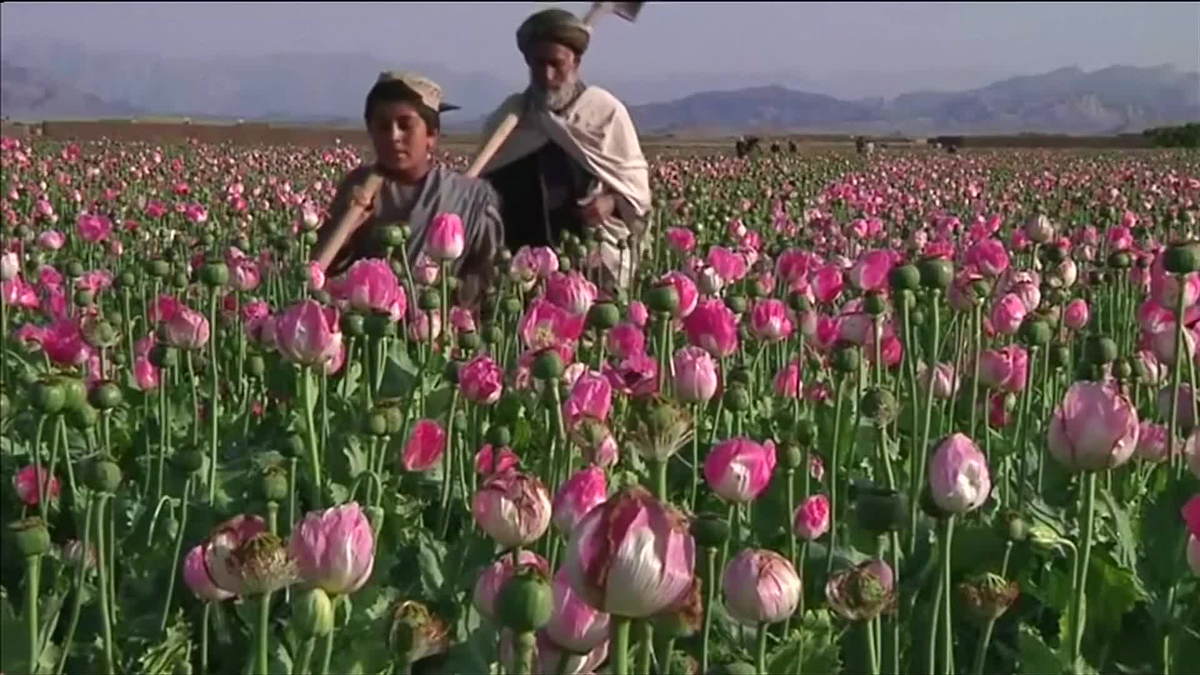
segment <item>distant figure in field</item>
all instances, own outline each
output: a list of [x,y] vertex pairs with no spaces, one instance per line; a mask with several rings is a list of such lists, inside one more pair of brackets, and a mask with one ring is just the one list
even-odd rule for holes
[[774,154],[778,154],[780,151],[780,145],[778,141],[776,141],[771,144],[771,152]]
[[855,141],[856,149],[859,155],[870,156],[874,151],[875,145],[873,141],[868,141],[864,136],[858,136]]
[[798,147],[797,143],[793,140],[789,139],[788,144],[788,152],[795,155],[798,151]]
[[742,136],[735,142],[735,150],[738,158],[744,158],[757,149],[760,139],[755,136]]

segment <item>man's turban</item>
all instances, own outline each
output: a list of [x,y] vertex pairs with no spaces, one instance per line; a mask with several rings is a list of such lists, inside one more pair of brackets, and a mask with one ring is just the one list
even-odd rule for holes
[[529,54],[533,46],[540,42],[551,42],[564,45],[579,55],[583,54],[589,45],[591,32],[590,28],[572,13],[561,9],[554,8],[537,12],[525,20],[518,29],[516,36],[518,47],[523,54]]

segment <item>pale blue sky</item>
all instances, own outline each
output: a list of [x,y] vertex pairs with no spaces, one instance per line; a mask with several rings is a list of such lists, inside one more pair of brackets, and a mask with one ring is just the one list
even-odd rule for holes
[[[982,79],[1037,73],[1069,65],[1091,70],[1115,64],[1146,66],[1170,63],[1187,70],[1200,70],[1200,3],[726,3],[650,2],[634,26],[609,16],[597,30],[586,66],[594,78],[651,79],[683,73],[800,73],[822,78],[858,72],[891,73],[902,79],[927,79],[938,72],[969,72]],[[532,11],[557,4],[582,14],[590,3],[91,3],[5,3],[0,6],[0,39],[43,36],[74,41],[92,47],[135,50],[175,56],[202,56],[228,54],[369,52],[398,61],[436,62],[452,68],[501,75],[524,68],[514,46],[514,28]]]

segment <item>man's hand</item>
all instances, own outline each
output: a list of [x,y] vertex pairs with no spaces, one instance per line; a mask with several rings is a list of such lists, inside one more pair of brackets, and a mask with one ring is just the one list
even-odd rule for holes
[[582,216],[585,223],[590,226],[598,226],[611,216],[615,209],[615,196],[608,194],[600,194],[582,206]]
[[352,189],[349,196],[350,206],[359,210],[359,216],[352,223],[352,231],[356,230],[364,224],[373,214],[376,196],[378,192],[378,187],[373,193],[367,186],[363,185]]

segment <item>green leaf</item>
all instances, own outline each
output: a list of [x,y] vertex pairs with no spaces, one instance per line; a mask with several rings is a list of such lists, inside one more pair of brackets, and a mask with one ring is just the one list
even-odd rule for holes
[[1195,491],[1187,481],[1171,481],[1161,490],[1153,493],[1153,497],[1143,504],[1140,522],[1139,542],[1145,552],[1140,569],[1143,577],[1150,586],[1163,592],[1177,581],[1187,532],[1180,522],[1180,510]]
[[[1069,609],[1065,609],[1059,614],[1058,626],[1059,658],[1065,663],[1066,655],[1070,638],[1074,634],[1071,622],[1071,613]],[[1081,608],[1081,612],[1086,616],[1088,605],[1086,594],[1082,599]]]
[[[273,641],[273,650],[269,646],[268,657],[268,675],[289,675],[293,669],[292,657],[282,641]],[[251,643],[242,670],[243,675],[258,675],[256,662],[257,638],[255,637]],[[335,672],[355,673],[362,674],[362,670],[340,670]],[[170,670],[162,674],[168,675]]]
[[[414,364],[406,350],[406,342],[399,340],[392,340],[390,357],[385,360],[382,381],[378,397],[383,398],[389,398],[407,396],[416,385],[420,369]],[[441,357],[431,359],[428,372],[440,372],[439,368],[445,364],[437,363]]]
[[1060,612],[1065,616],[1068,611],[1072,597],[1072,581],[1069,573],[1052,567],[1037,579],[1029,579],[1024,582],[1023,592],[1027,592],[1047,606]]
[[[350,619],[346,625],[339,628],[338,634],[343,636],[382,635],[389,609],[399,594],[394,587],[369,584],[351,596],[343,596],[342,602],[346,604]],[[338,655],[330,672],[378,673],[382,671],[391,660],[386,641],[375,639],[363,640],[352,638],[354,648]]]
[[495,647],[497,641],[495,631],[485,626],[471,632],[467,640],[453,645],[446,653],[444,661],[435,672],[456,673],[469,673],[483,675],[495,672],[493,665],[498,659]]
[[180,667],[189,662],[190,634],[191,629],[188,623],[179,616],[168,627],[167,634],[163,641],[146,650],[138,660],[139,665],[138,672],[150,675],[172,675]]
[[[1044,500],[1044,504],[1052,508],[1062,510],[1069,508],[1074,510],[1080,491],[1081,473],[1069,471],[1061,463],[1054,461],[1045,461],[1043,465],[1043,481],[1040,499]],[[1031,444],[1036,448],[1037,444]]]
[[[36,670],[29,667],[28,640],[28,626],[24,618],[17,617],[8,598],[7,588],[0,586],[0,635],[3,641],[3,649],[0,649],[0,670],[7,673],[21,673]],[[42,650],[36,671],[51,672],[57,663],[60,653],[56,645],[47,642]]]
[[343,454],[347,457],[349,476],[352,480],[371,468],[369,454],[357,438],[351,437],[346,440],[346,445],[343,449]]
[[965,573],[988,570],[995,566],[998,570],[999,562],[1004,557],[1005,541],[995,528],[985,525],[965,522],[960,526],[956,526],[952,540],[953,553],[951,559],[954,571]]
[[18,667],[28,667],[29,663],[24,651],[26,648],[25,641],[18,637],[23,634],[25,627],[13,612],[12,605],[8,600],[8,591],[4,586],[0,586],[0,634],[4,635],[4,650],[0,650],[0,668],[4,669],[5,673],[19,673]]
[[1046,645],[1038,634],[1029,626],[1021,625],[1018,634],[1018,646],[1021,664],[1021,672],[1025,675],[1051,675],[1063,672],[1063,664],[1056,652]]
[[395,588],[388,586],[377,586],[372,588],[363,588],[356,596],[362,609],[363,614],[369,623],[373,624],[386,616],[389,608],[398,596],[398,592]]
[[852,393],[846,392],[843,397],[842,414],[839,421],[836,414],[836,395],[829,401],[815,409],[815,419],[818,426],[819,436],[822,440],[820,454],[828,467],[832,459],[828,454],[832,449],[832,439],[838,438],[838,451],[839,462],[844,466],[852,460],[851,455],[857,442],[857,430],[854,426],[854,413],[855,399]]
[[517,419],[510,428],[512,435],[512,448],[518,452],[522,452],[528,448],[532,440],[532,425],[528,420],[522,417]]
[[[501,396],[492,413],[492,423],[507,424],[514,427],[517,420],[524,419],[525,404],[520,393],[510,389]],[[513,428],[514,442],[514,448],[517,430]]]
[[759,417],[766,420],[773,420],[776,414],[775,409],[776,406],[774,397],[762,397],[757,402],[757,413]]
[[331,506],[338,506],[344,504],[348,500],[350,495],[349,488],[341,483],[331,482],[326,484],[326,496],[331,500]]
[[[24,354],[17,350],[9,349],[3,349],[3,355],[9,366],[19,368],[26,375],[33,375],[39,371],[32,365],[30,361],[26,359]],[[4,336],[6,340],[8,336]]]
[[1178,671],[1179,664],[1191,664],[1200,663],[1200,631],[1193,627],[1183,626],[1174,633],[1175,637],[1171,643],[1174,648],[1173,660]]
[[863,419],[857,428],[853,429],[855,438],[851,447],[851,456],[845,459],[849,462],[864,457],[877,457],[880,434],[879,428],[868,420]]
[[[1035,496],[1028,500],[1026,507],[1030,526],[1036,524],[1049,529],[1060,539],[1066,538],[1070,530],[1063,508],[1051,506],[1039,497]],[[1069,555],[1066,548],[1059,546],[1059,555]]]
[[[768,673],[792,673],[796,672],[837,674],[842,671],[839,643],[835,639],[832,625],[827,610],[806,613],[802,626],[798,629],[792,631],[787,640],[767,657]],[[801,669],[796,668],[797,663],[801,660],[803,654]]]
[[627,487],[631,487],[640,484],[640,478],[637,473],[627,470],[617,470],[612,473],[609,478],[609,494],[614,494]]
[[1116,565],[1106,553],[1094,550],[1090,558],[1086,594],[1087,598],[1103,598],[1102,602],[1087,603],[1086,614],[1086,635],[1097,643],[1097,648],[1120,634],[1122,617],[1138,603],[1146,598],[1146,593],[1140,581],[1133,572]]
[[[354,360],[345,370],[341,376],[346,380],[345,390],[348,398],[353,399],[362,383],[363,377],[363,367],[360,361]],[[338,390],[342,387],[339,383]]]
[[46,673],[53,671],[61,657],[61,650],[59,646],[50,640],[43,639],[41,643],[41,653],[39,659],[39,672]]
[[1103,507],[1107,509],[1116,530],[1116,540],[1118,555],[1118,561],[1121,566],[1130,569],[1134,568],[1137,562],[1137,541],[1132,529],[1128,512],[1119,506],[1110,491],[1101,488],[1100,492]]
[[[431,391],[426,397],[425,402],[425,418],[430,419],[440,419],[445,415],[447,415],[453,398],[454,388],[448,384]],[[461,402],[458,407],[461,411],[462,407]],[[445,424],[449,425],[448,419]]]
[[[49,644],[58,623],[68,588],[66,576],[59,576],[57,587],[53,592],[47,592],[44,588],[39,595],[38,607],[39,625],[39,642],[43,645]],[[43,559],[43,571],[47,566],[47,560]],[[45,570],[41,574],[46,575]]]
[[425,529],[418,534],[418,554],[419,575],[421,586],[427,598],[431,599],[437,596],[444,583],[443,567],[447,556],[445,544]]

